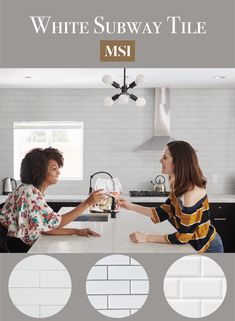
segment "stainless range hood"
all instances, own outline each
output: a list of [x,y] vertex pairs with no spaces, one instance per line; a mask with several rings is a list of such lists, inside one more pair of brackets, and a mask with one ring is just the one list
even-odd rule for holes
[[135,151],[154,151],[163,150],[167,143],[174,140],[170,135],[170,89],[163,87],[161,88],[155,88],[155,92],[154,115],[154,136],[133,150]]

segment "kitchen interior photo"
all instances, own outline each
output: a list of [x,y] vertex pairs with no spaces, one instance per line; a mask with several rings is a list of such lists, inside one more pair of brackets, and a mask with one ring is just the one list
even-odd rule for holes
[[[148,68],[46,69],[7,69],[0,69],[0,180],[0,207],[2,207],[7,197],[20,183],[20,163],[26,152],[32,148],[52,146],[58,148],[64,153],[65,165],[61,172],[59,183],[46,190],[46,197],[49,205],[55,211],[73,207],[86,198],[91,189],[97,187],[98,179],[118,178],[120,185],[120,192],[128,201],[147,206],[157,206],[164,202],[169,192],[168,178],[161,174],[160,160],[166,142],[170,140],[183,140],[189,142],[196,150],[200,165],[207,180],[207,189],[210,205],[212,222],[221,236],[223,241],[225,252],[235,252],[235,244],[232,230],[235,220],[235,69],[166,69]],[[171,230],[171,226],[165,226],[163,221],[158,227],[137,215],[125,218],[123,213],[115,213],[116,218],[111,218],[97,209],[93,216],[88,213],[77,224],[92,224],[111,239],[114,234],[124,234],[133,220],[133,229],[144,227],[153,233],[157,229],[164,234],[165,228]],[[92,251],[89,240],[85,240],[82,249],[78,249],[77,238],[42,236],[33,247],[36,252],[44,251],[87,252]],[[144,244],[129,244],[128,235],[123,235],[112,248],[107,248],[107,252],[153,252],[158,248],[160,252],[181,252],[177,246],[151,244],[151,248],[147,249]],[[129,84],[129,99],[124,95],[120,95],[120,90],[125,84]],[[101,252],[105,245],[101,238],[96,243]],[[106,230],[109,223],[113,225],[111,230]],[[191,252],[185,246],[185,252]]]

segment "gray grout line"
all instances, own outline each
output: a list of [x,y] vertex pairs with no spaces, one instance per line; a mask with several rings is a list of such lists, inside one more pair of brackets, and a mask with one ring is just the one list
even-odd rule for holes
[[[147,279],[133,279],[127,278],[129,279],[106,279],[109,281],[130,281],[128,280],[133,281],[149,281],[148,277]],[[105,279],[87,279],[87,282],[98,281],[102,281],[100,282],[107,280]]]
[[202,312],[202,300],[200,300],[200,317],[203,317]]
[[21,306],[40,306],[38,307],[43,306],[51,306],[49,307],[54,306],[58,306],[63,307],[66,305],[54,304],[42,304],[44,305],[36,304],[17,304],[15,305],[16,307]]
[[124,296],[128,295],[135,296],[148,296],[148,294],[146,293],[135,293],[137,294],[133,293],[132,294],[124,293],[120,293],[112,294],[108,293],[92,294],[87,293],[88,296]]
[[31,289],[29,290],[34,289],[70,289],[73,287],[9,287],[9,289]]

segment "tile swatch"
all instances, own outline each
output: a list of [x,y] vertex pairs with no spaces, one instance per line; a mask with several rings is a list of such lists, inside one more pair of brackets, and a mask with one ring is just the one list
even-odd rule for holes
[[144,304],[147,298],[149,291],[149,284],[148,277],[144,269],[137,261],[126,255],[110,255],[98,261],[91,269],[87,277],[86,286],[86,291],[90,302],[94,308],[102,314],[114,318],[121,318],[129,316],[138,311]]
[[199,318],[207,316],[217,310],[225,298],[227,287],[226,279],[223,271],[219,265],[214,261],[206,256],[193,255],[181,258],[172,264],[165,275],[164,284],[164,294],[170,306],[178,313],[187,317],[194,318]]
[[11,273],[8,284],[9,294],[12,301],[18,310],[31,317],[38,318],[43,318],[51,316],[59,312],[66,304],[70,298],[71,290],[71,281],[69,273],[61,262],[54,258],[46,255],[33,255],[24,259],[17,264]]

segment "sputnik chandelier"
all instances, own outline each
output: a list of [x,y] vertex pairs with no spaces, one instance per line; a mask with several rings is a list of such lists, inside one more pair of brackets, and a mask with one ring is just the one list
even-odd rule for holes
[[110,85],[116,88],[121,90],[121,92],[114,95],[115,96],[109,97],[105,97],[104,100],[104,105],[108,107],[112,106],[114,101],[118,100],[119,103],[123,105],[127,104],[129,102],[129,98],[135,101],[136,102],[136,106],[141,107],[145,106],[146,102],[145,98],[141,97],[138,98],[137,96],[133,94],[128,92],[128,90],[133,88],[138,85],[141,85],[144,81],[144,75],[141,74],[137,75],[136,80],[127,85],[126,80],[126,68],[124,68],[123,86],[122,84],[122,86],[117,83],[118,82],[113,81],[111,76],[107,74],[103,76],[103,81],[106,85]]

